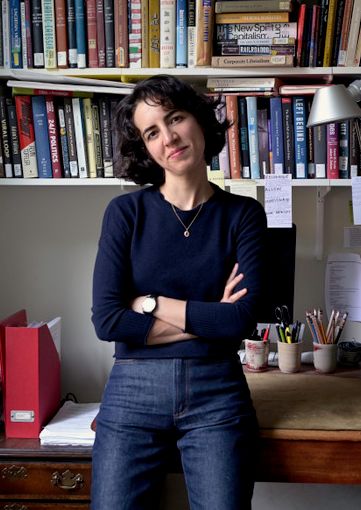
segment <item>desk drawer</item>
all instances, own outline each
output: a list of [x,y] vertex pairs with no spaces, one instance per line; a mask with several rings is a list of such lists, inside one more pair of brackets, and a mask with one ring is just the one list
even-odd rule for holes
[[53,499],[60,500],[64,499],[75,500],[85,500],[90,498],[91,462],[86,462],[82,463],[76,462],[21,462],[17,461],[13,463],[9,462],[4,462],[0,463],[0,500],[7,499]]

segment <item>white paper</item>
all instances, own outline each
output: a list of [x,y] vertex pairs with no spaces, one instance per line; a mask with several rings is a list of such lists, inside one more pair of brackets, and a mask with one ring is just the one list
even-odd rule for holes
[[356,176],[358,177],[353,177],[351,181],[352,185],[352,197],[353,213],[354,225],[361,225],[361,176]]
[[359,226],[354,226],[352,227],[344,227],[344,247],[347,248],[361,248],[361,227]]
[[341,312],[348,312],[348,320],[353,321],[361,321],[361,258],[359,254],[349,253],[336,253],[328,256],[326,267],[325,284],[325,300],[327,317],[330,317],[332,309],[338,310]]
[[248,180],[240,181],[233,181],[231,180],[229,185],[230,187],[230,192],[237,195],[246,196],[253,198],[257,200],[257,186],[255,181],[246,179]]
[[54,417],[45,427],[39,435],[41,444],[63,444],[84,445],[91,446],[95,438],[95,432],[91,428],[91,424],[99,410],[100,403],[91,403],[81,404],[70,401],[66,401]]
[[53,339],[53,341],[59,356],[59,359],[61,359],[61,317],[57,317],[47,323],[48,328]]
[[267,217],[268,228],[292,228],[292,187],[291,174],[284,174],[280,175],[270,174],[265,174],[265,210]]

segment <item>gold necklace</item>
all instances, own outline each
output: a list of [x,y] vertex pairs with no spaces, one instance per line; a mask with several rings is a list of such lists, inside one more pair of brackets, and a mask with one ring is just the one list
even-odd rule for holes
[[178,220],[182,225],[185,230],[184,231],[183,235],[187,238],[190,236],[190,228],[193,224],[197,218],[203,208],[204,202],[202,202],[197,212],[192,220],[188,226],[185,225],[180,217],[177,212],[174,205],[172,203],[171,206],[173,211],[175,215]]

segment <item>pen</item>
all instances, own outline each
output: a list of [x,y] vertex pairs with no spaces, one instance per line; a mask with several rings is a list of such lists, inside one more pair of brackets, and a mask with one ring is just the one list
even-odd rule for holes
[[266,330],[265,328],[263,336],[263,340],[265,343],[268,339],[271,325],[269,324],[268,323]]

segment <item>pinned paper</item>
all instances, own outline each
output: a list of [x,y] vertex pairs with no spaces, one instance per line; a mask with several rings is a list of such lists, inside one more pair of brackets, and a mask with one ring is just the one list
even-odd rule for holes
[[351,181],[352,187],[352,197],[353,211],[353,215],[354,225],[361,225],[361,176],[356,176],[358,177],[353,177]]
[[265,184],[265,210],[267,217],[268,228],[292,228],[292,187],[291,174],[284,174],[280,175],[270,174],[265,174],[264,178]]
[[230,185],[230,192],[237,195],[246,196],[253,198],[257,200],[257,185],[255,181],[247,179],[243,180],[231,180]]

